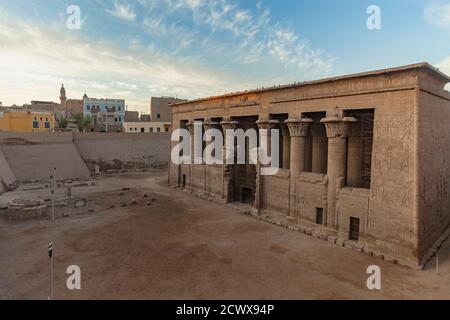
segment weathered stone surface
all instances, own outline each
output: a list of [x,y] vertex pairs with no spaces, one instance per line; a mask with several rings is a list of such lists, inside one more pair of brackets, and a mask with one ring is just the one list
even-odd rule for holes
[[[258,212],[266,210],[285,215],[290,223],[303,221],[309,226],[321,219],[323,226],[335,232],[345,239],[358,239],[365,244],[364,235],[370,235],[371,249],[417,265],[421,262],[429,250],[437,251],[446,237],[441,238],[450,225],[450,188],[445,188],[445,173],[449,172],[450,146],[450,93],[444,90],[444,86],[450,79],[426,63],[324,80],[189,101],[173,107],[173,130],[180,128],[181,124],[200,119],[221,119],[234,122],[242,130],[270,128],[270,121],[287,122],[288,130],[282,126],[282,142],[277,152],[290,160],[283,159],[277,174],[266,176],[259,174],[260,165],[224,166],[228,169],[202,165],[170,165],[169,183],[176,186],[184,175],[191,190],[199,192],[207,190],[218,197],[227,196],[227,201],[242,201],[244,192]],[[335,243],[359,251],[364,251],[364,247],[340,240]],[[320,239],[326,238],[309,228],[299,230]]]

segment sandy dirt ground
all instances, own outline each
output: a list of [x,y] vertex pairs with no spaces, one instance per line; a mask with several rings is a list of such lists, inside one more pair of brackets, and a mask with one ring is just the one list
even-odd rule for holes
[[[167,175],[165,171],[155,171],[148,173],[131,173],[107,177],[99,181],[96,186],[80,187],[73,190],[74,196],[87,196],[91,205],[53,222],[47,219],[8,223],[4,213],[0,218],[0,299],[47,299],[49,294],[49,262],[46,248],[51,241],[54,246],[54,294],[57,299],[450,299],[450,244],[445,244],[440,254],[440,272],[438,276],[433,260],[423,272],[396,265],[318,240],[297,232],[284,229],[243,214],[235,208],[192,197],[189,193],[167,187]],[[382,272],[382,291],[371,291],[366,288],[367,266],[380,265]],[[81,290],[69,291],[66,286],[66,268],[72,264],[81,267]],[[0,196],[0,204],[17,197],[48,197],[48,190],[18,191]],[[59,190],[58,197],[64,197],[64,190]],[[60,213],[68,208],[56,208]]]

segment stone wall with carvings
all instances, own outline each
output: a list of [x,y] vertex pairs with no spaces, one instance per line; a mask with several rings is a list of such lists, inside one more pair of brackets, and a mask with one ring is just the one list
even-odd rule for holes
[[414,199],[413,195],[414,175],[414,120],[415,90],[388,92],[379,100],[375,111],[372,168],[372,178],[368,211],[366,236],[372,243],[377,250],[393,256],[400,256],[413,260],[417,254],[414,249],[417,239],[417,235],[414,230]]
[[429,249],[444,231],[449,227],[450,219],[450,101],[422,91],[419,93],[418,132],[419,137],[418,144],[418,197],[419,201],[418,214],[420,221],[419,236],[420,234],[420,243],[419,250],[423,254]]
[[289,171],[287,170],[280,169],[279,173],[274,176],[267,176],[263,177],[262,205],[261,203],[262,209],[271,211],[275,211],[281,214],[287,215],[289,212],[289,194],[290,186]]
[[[336,217],[325,217],[329,219],[336,219],[338,229],[325,231],[334,232],[342,238],[348,237],[350,217],[360,218],[360,241],[376,252],[380,252],[387,256],[419,264],[425,253],[450,224],[450,160],[450,94],[442,89],[447,79],[437,71],[425,65],[416,65],[306,83],[202,99],[178,105],[173,107],[173,130],[183,121],[192,121],[196,119],[245,117],[249,116],[265,120],[277,115],[286,115],[290,118],[300,118],[303,113],[322,112],[328,117],[342,117],[350,110],[374,109],[373,145],[370,189],[361,189],[346,187],[343,177],[338,177],[336,209]],[[290,222],[315,224],[316,208],[327,210],[328,203],[327,194],[328,179],[326,175],[302,173],[295,179],[283,171],[278,175],[262,178],[259,191],[261,212],[275,212],[288,217]],[[203,166],[193,166],[193,189],[201,193],[205,189],[205,171]],[[223,192],[220,174],[213,169],[214,173],[206,176],[206,188],[217,194]],[[179,182],[177,166],[171,165],[169,180],[173,186]],[[423,86],[423,92],[418,91]]]
[[296,211],[296,215],[299,222],[316,223],[316,209],[321,207],[326,213],[327,205],[327,180],[326,175],[309,173],[303,173],[293,181],[291,186],[293,189],[293,200],[291,200]]

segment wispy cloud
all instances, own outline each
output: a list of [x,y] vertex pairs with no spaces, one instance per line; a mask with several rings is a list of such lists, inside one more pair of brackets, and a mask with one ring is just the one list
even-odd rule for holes
[[[157,33],[162,31],[169,32],[167,25],[176,18],[179,22],[176,28],[171,28],[174,35],[180,34],[180,30],[183,26],[183,21],[187,24],[193,24],[192,28],[184,28],[182,34],[192,35],[193,30],[203,31],[205,27],[209,29],[210,34],[205,38],[196,40],[202,47],[204,55],[210,52],[217,56],[221,51],[221,56],[225,56],[230,59],[236,64],[253,64],[260,63],[266,66],[272,66],[278,64],[288,69],[297,71],[310,71],[302,74],[309,74],[314,77],[330,74],[333,69],[334,58],[321,50],[313,48],[310,42],[289,28],[272,21],[271,11],[263,6],[261,2],[257,2],[254,10],[248,10],[229,0],[140,0],[140,3],[148,9],[149,17],[144,20],[144,28],[149,32]],[[156,8],[163,8],[164,15],[158,14]],[[197,33],[195,37],[201,37]],[[187,22],[181,19],[188,19]]]
[[430,24],[443,29],[450,31],[450,2],[434,1],[425,7],[424,12],[425,20]]
[[134,21],[136,18],[136,14],[132,8],[129,4],[122,4],[115,2],[114,3],[114,9],[106,9],[105,11],[111,15],[119,18],[126,21]]
[[[67,33],[64,29],[44,27],[14,19],[6,19],[0,13],[0,69],[2,73],[0,80],[0,93],[8,93],[8,99],[0,97],[4,104],[25,103],[32,99],[57,100],[58,87],[61,82],[65,82],[69,98],[80,98],[85,90],[89,96],[120,98],[120,94],[128,94],[133,93],[127,101],[130,106],[136,106],[146,112],[148,98],[152,95],[177,95],[191,98],[224,92],[224,88],[236,89],[229,75],[210,71],[200,66],[178,60],[138,47],[134,49],[119,49],[105,41],[99,48],[98,44],[89,42],[81,38],[75,33]],[[53,92],[52,97],[47,94]]]

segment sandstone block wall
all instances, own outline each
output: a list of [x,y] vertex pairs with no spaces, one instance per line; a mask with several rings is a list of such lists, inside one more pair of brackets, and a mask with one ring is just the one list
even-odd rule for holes
[[[352,137],[342,144],[351,154],[340,147],[341,154],[346,153],[345,159],[338,159],[328,153],[328,171],[331,161],[339,162],[340,167],[346,167],[347,176],[333,176],[332,171],[324,175],[301,172],[298,177],[282,174],[256,179],[259,188],[254,206],[261,212],[273,212],[293,218],[297,222],[315,223],[316,212],[323,209],[326,228],[344,240],[349,238],[350,221],[359,219],[360,231],[359,243],[376,252],[380,252],[387,257],[398,257],[398,261],[421,265],[427,253],[450,225],[450,160],[450,94],[444,90],[444,86],[450,79],[426,63],[306,83],[201,99],[173,107],[173,131],[181,124],[201,119],[230,119],[245,122],[245,117],[266,120],[282,117],[298,118],[306,114],[317,113],[326,114],[327,118],[335,117],[342,118],[356,111],[373,113],[372,158],[370,172],[371,178],[370,185],[365,188],[357,188],[361,165],[353,155],[360,152],[359,140]],[[205,181],[204,166],[194,166],[192,178],[195,190],[212,189],[209,185],[218,181]],[[176,165],[170,164],[170,184],[178,184],[180,169]],[[331,169],[336,168],[336,163],[332,163]]]
[[418,94],[418,114],[417,118],[418,126],[417,156],[418,168],[417,177],[418,183],[416,191],[416,196],[419,200],[416,219],[421,222],[419,230],[419,251],[420,255],[426,254],[428,249],[437,241],[442,233],[450,227],[450,107],[450,93],[445,96],[439,96],[429,92],[421,90]]
[[74,144],[79,153],[84,160],[91,171],[95,169],[95,164],[99,165],[101,171],[112,169],[114,170],[140,168],[149,168],[153,166],[167,166],[170,155],[169,151],[170,133],[129,134],[123,133],[113,133],[109,134],[99,133],[74,133]]
[[54,169],[58,169],[56,175],[58,180],[78,179],[90,179],[90,173],[75,147],[72,141],[72,133],[10,133],[2,132],[0,135],[0,147],[12,171],[19,182],[49,181]]
[[1,178],[0,185],[0,194],[1,194],[7,191],[12,187],[14,187],[17,182],[17,180],[8,163],[3,153],[0,148],[0,180]]

